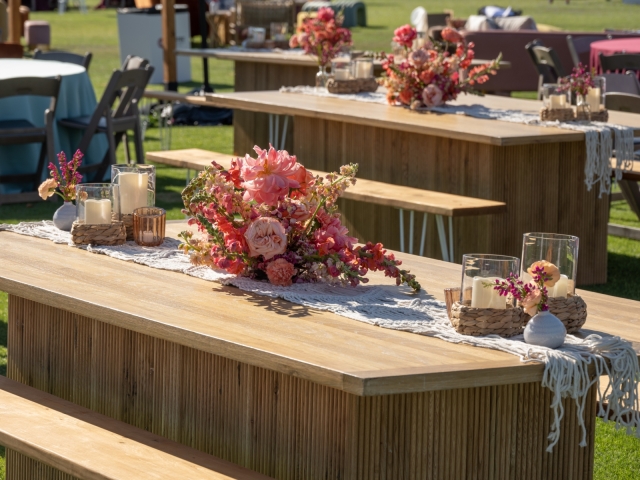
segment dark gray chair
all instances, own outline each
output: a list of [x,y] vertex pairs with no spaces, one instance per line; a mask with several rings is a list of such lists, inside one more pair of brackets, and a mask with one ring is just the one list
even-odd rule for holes
[[[605,96],[605,107],[609,110],[615,110],[633,113],[640,114],[640,95],[633,95],[621,93],[607,93]],[[627,180],[620,180],[618,182],[622,195],[636,215],[640,220],[640,187],[637,181]],[[636,138],[634,142],[634,146],[636,150],[636,159],[640,161],[640,156],[638,150],[640,147],[640,139]]]
[[640,71],[640,54],[623,54],[605,55],[601,53],[599,56],[600,65],[603,72],[613,72],[622,71],[620,72],[633,71],[635,72]]
[[[42,144],[37,165],[34,171],[24,173],[8,174],[0,174],[0,183],[28,184],[32,186],[31,193],[35,192],[44,176],[45,164],[45,158],[50,162],[55,162],[53,129],[56,107],[61,81],[61,77],[52,78],[43,78],[29,77],[0,80],[0,98],[25,95],[51,97],[49,107],[44,112],[44,126],[36,126],[27,120],[18,118],[6,120],[0,120],[0,145],[8,145],[38,143]],[[0,203],[11,203],[34,199],[37,195],[11,194],[0,195]]]
[[[590,46],[592,42],[603,40],[603,35],[598,35],[582,36],[575,38],[571,35],[567,35],[566,39],[568,47],[574,67],[577,67],[580,63],[587,64],[590,52]],[[612,35],[606,35],[606,39],[611,39]],[[582,56],[585,61],[581,61],[581,54]]]
[[[539,88],[544,83],[557,83],[559,78],[567,76],[556,51],[552,48],[544,47],[539,40],[534,40],[526,45],[525,47],[539,75]],[[541,95],[541,87],[537,90]]]
[[88,71],[92,59],[92,55],[89,51],[83,56],[75,53],[54,51],[44,52],[38,49],[37,48],[34,52],[33,58],[37,60],[53,61],[57,61],[66,63],[70,63],[82,66]]
[[628,72],[624,74],[618,73],[606,73],[601,75],[605,80],[606,92],[615,93],[623,93],[635,95],[640,95],[640,82],[634,72]]
[[[137,105],[143,94],[154,68],[148,65],[143,69],[135,69],[123,71],[119,70],[114,71],[101,99],[92,115],[60,120],[59,124],[65,128],[82,129],[84,133],[78,148],[85,152],[96,132],[106,134],[109,144],[109,148],[100,164],[82,166],[79,172],[85,174],[94,173],[91,181],[102,181],[110,165],[116,164],[116,150],[125,132],[133,131],[137,163],[144,163],[143,141],[141,131],[139,112]],[[113,107],[118,99],[117,107]]]

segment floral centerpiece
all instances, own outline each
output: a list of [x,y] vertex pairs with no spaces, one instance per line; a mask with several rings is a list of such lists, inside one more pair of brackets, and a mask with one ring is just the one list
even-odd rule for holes
[[234,159],[228,171],[215,162],[197,176],[183,192],[184,212],[191,217],[188,224],[197,226],[201,236],[197,237],[190,231],[182,232],[180,249],[189,254],[193,264],[225,270],[230,273],[268,281],[277,286],[288,286],[293,283],[316,282],[353,286],[369,281],[365,276],[370,271],[383,271],[386,276],[395,278],[398,285],[407,284],[416,291],[421,288],[414,275],[400,268],[401,262],[386,252],[382,244],[369,242],[364,245],[356,245],[356,238],[350,236],[337,211],[337,200],[347,187],[355,183],[357,165],[347,165],[323,178],[315,176],[286,151],[264,150],[256,146],[257,159],[247,155],[243,158]]
[[64,231],[70,231],[73,223],[76,218],[76,207],[72,203],[76,198],[76,187],[82,180],[82,175],[77,171],[82,163],[83,155],[81,151],[77,150],[70,161],[67,161],[64,152],[59,152],[58,157],[59,169],[51,162],[48,167],[51,175],[38,187],[38,193],[44,201],[55,194],[59,195],[64,201],[63,205],[54,213],[53,222],[56,227]]
[[589,91],[589,89],[595,86],[594,77],[595,79],[595,69],[590,70],[589,68],[580,63],[576,68],[575,66],[570,75],[559,79],[560,91],[568,91],[581,96],[586,97]]
[[404,105],[416,109],[443,105],[448,101],[455,100],[460,93],[474,93],[474,85],[486,83],[490,74],[496,74],[499,67],[500,57],[486,64],[470,68],[474,58],[473,43],[466,44],[462,36],[454,29],[448,27],[442,30],[443,41],[428,40],[421,48],[412,49],[417,36],[416,30],[408,24],[395,30],[393,41],[405,50],[405,58],[400,60],[391,55],[384,55],[383,67],[386,73],[383,84],[387,89],[387,101],[393,105]]
[[[580,63],[575,67],[570,75],[559,79],[559,91],[570,92],[575,95],[576,101],[576,116],[578,120],[590,120],[593,114],[598,114],[602,106],[602,96],[604,93],[604,78],[596,75],[595,68],[590,69],[586,66]],[[606,121],[605,117],[596,119]]]

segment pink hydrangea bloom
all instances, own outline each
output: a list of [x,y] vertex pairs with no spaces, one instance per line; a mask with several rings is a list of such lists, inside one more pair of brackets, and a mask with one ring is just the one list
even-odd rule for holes
[[271,145],[268,151],[255,146],[254,149],[258,156],[257,160],[247,155],[240,162],[240,174],[244,181],[241,186],[246,190],[243,199],[247,201],[254,200],[259,203],[275,206],[280,198],[288,194],[290,189],[300,187],[299,183],[296,179],[298,168],[296,157],[285,151],[277,151]]

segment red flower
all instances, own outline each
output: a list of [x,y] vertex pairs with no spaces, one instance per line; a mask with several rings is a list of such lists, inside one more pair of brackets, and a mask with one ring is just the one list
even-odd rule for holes
[[462,43],[463,39],[462,35],[456,30],[449,27],[445,27],[441,33],[442,39],[450,43]]
[[393,41],[399,45],[408,48],[412,48],[413,42],[417,37],[417,32],[412,26],[408,24],[395,29],[394,34]]

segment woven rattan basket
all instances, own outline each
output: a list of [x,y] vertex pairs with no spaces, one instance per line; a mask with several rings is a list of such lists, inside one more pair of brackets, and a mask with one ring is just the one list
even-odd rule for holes
[[375,92],[378,87],[377,81],[373,78],[348,80],[336,80],[332,78],[327,81],[327,89],[330,93],[339,94],[350,94],[364,92]]
[[114,221],[110,224],[96,225],[87,225],[76,221],[73,223],[71,231],[72,238],[72,242],[77,245],[121,245],[125,243],[126,238],[125,228],[122,221]]
[[[548,303],[549,307],[549,311],[561,320],[569,334],[578,332],[586,322],[587,316],[587,306],[583,299],[577,295],[571,295],[566,298],[562,297],[549,298]],[[529,321],[531,316],[524,314],[524,326]]]
[[597,112],[590,112],[580,109],[576,109],[575,119],[579,121],[607,122],[609,117],[608,114],[608,110],[604,109]]
[[[122,214],[120,219],[124,225],[126,233],[126,240],[130,241],[134,241],[133,228],[133,214]],[[112,215],[112,221],[117,221],[116,217]]]
[[507,338],[523,333],[524,323],[524,314],[521,308],[494,309],[488,308],[473,308],[468,305],[459,302],[460,288],[445,289],[445,296],[449,317],[452,325],[457,332],[464,335],[479,336],[492,334]]
[[571,121],[574,119],[574,112],[572,108],[555,109],[551,109],[544,107],[540,110],[540,121],[558,121],[562,122]]

